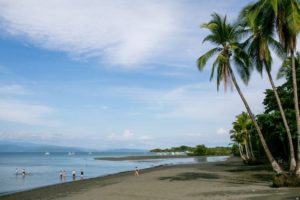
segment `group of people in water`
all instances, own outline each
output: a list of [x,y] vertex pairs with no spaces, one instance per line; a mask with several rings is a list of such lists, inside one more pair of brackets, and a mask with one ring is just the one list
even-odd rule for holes
[[[65,170],[61,170],[59,173],[59,176],[61,181],[65,181],[66,179],[66,172]],[[74,170],[72,170],[71,174],[72,172],[72,179],[75,180],[76,180],[76,171]],[[80,173],[80,178],[83,179],[84,179],[84,172],[81,168]]]
[[[18,175],[22,175],[24,178],[26,175],[30,175],[31,173],[26,172],[24,168],[20,171],[17,167],[15,173],[16,177]],[[59,176],[61,181],[65,181],[67,176],[66,173],[66,171],[64,170],[62,170],[59,172]],[[72,179],[75,180],[76,180],[76,171],[74,170],[72,170]],[[80,178],[83,179],[84,179],[84,172],[81,168],[80,173]]]
[[16,177],[18,175],[23,175],[21,176],[25,177],[25,175],[31,175],[31,173],[26,172],[24,168],[23,168],[20,172],[18,168],[17,167],[15,173]]
[[[16,168],[15,175],[22,175],[24,178],[27,174],[28,175],[31,173],[27,173],[24,168],[23,168],[20,172],[18,168]],[[67,176],[65,170],[61,170],[59,173],[59,176],[61,181],[65,181]],[[74,170],[73,169],[71,173],[72,175],[72,179],[75,180],[76,180],[76,171]],[[139,176],[139,171],[138,167],[135,167],[134,174],[134,176]],[[80,171],[80,178],[81,180],[84,179],[84,172],[82,168]]]

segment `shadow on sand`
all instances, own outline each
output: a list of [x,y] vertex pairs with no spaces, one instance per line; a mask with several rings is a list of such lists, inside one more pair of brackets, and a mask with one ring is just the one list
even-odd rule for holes
[[215,174],[205,173],[188,172],[186,173],[182,173],[175,176],[165,177],[160,177],[159,180],[163,180],[176,181],[187,181],[201,179],[217,179],[221,178],[219,176]]

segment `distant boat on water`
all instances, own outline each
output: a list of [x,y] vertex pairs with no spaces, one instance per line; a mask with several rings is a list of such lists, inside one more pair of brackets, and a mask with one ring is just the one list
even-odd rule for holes
[[50,155],[50,153],[49,152],[45,152],[45,155]]
[[70,156],[75,155],[75,152],[68,152],[69,157]]

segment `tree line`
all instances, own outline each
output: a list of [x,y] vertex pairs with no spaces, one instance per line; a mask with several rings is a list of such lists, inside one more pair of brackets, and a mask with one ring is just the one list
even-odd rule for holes
[[164,153],[179,152],[183,152],[190,156],[203,156],[224,155],[228,155],[232,154],[232,148],[230,147],[208,147],[204,146],[206,145],[200,144],[195,147],[184,146],[168,148],[164,149],[160,149],[158,148],[150,150],[150,152],[159,153]]

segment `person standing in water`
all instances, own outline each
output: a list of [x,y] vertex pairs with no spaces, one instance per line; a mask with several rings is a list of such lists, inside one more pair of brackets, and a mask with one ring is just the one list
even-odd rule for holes
[[61,171],[59,173],[60,179],[62,182],[63,178],[63,172]]
[[81,168],[80,176],[82,180],[84,177],[84,173],[82,169]]
[[72,174],[73,180],[77,179],[76,178],[76,171],[74,170],[73,169]]
[[25,169],[22,169],[22,176],[25,176],[26,174]]
[[64,169],[62,173],[63,177],[63,181],[67,180],[66,179],[66,171]]

